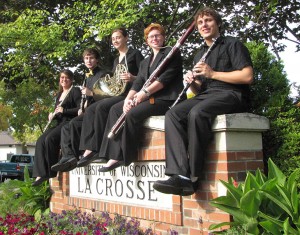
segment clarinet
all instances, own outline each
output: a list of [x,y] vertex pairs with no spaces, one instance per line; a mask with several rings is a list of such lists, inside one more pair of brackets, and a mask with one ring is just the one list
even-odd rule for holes
[[[206,53],[204,53],[204,54],[201,58],[199,62],[205,62],[206,59],[211,52],[214,48],[216,45],[219,38],[219,37],[215,39],[214,39],[212,44],[211,45],[208,49]],[[192,83],[186,83],[184,86],[183,90],[181,92],[178,97],[172,105],[171,107],[170,105],[170,109],[174,107],[182,98],[185,93],[186,93],[189,88],[191,84]]]
[[[83,114],[85,108],[84,108],[86,100],[86,94],[82,94],[81,97],[80,108]],[[84,79],[82,86],[82,88],[86,87],[86,79]]]
[[[173,57],[175,53],[177,53],[180,47],[185,41],[192,32],[193,32],[195,23],[194,20],[182,36],[172,48],[171,50],[160,64],[153,72],[146,81],[143,86],[141,90],[145,89],[146,88],[154,82],[163,70],[167,65],[172,57]],[[111,138],[115,136],[121,129],[124,125],[125,121],[126,113],[123,112],[122,114],[114,125],[111,129],[108,135],[108,138]],[[135,100],[133,100],[133,105],[135,102]]]
[[[52,115],[45,127],[43,131],[44,132],[47,130],[52,121],[56,115],[55,113],[53,114]],[[61,107],[69,93],[73,87],[73,84],[69,89],[63,100],[57,105],[57,107]]]

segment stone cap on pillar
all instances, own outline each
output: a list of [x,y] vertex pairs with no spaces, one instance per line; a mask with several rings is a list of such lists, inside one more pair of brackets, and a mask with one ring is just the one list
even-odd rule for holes
[[257,115],[250,113],[235,113],[231,114],[226,114],[217,116],[212,127],[212,128],[214,132],[227,130],[228,131],[243,131],[262,132],[268,130],[270,127],[269,120],[265,117]]
[[[215,120],[212,128],[214,132],[227,130],[238,131],[244,131],[246,130],[256,132],[262,132],[268,130],[270,127],[269,120],[265,117],[257,115],[250,113],[236,113],[232,114],[226,114],[217,116]],[[152,116],[146,119],[144,123],[144,127],[155,130],[164,131],[164,124],[165,116]]]
[[164,131],[165,127],[164,125],[165,117],[166,116],[152,116],[148,118],[147,118],[144,123],[144,127],[155,130]]

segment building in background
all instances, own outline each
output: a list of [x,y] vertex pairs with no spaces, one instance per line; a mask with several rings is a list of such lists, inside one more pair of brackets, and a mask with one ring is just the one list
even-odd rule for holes
[[10,133],[6,131],[2,131],[1,133],[0,131],[0,161],[9,160],[10,160],[10,157],[14,154],[19,154],[26,153],[34,155],[35,149],[35,143],[29,144],[25,145],[27,146],[22,145],[22,143],[14,140],[14,139],[10,134]]

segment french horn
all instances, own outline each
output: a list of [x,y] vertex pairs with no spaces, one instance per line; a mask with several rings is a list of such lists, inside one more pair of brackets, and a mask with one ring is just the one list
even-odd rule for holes
[[95,83],[93,87],[93,92],[94,96],[93,97],[96,101],[105,98],[114,96],[118,96],[124,93],[125,92],[127,83],[122,79],[120,77],[121,74],[125,73],[129,72],[128,71],[127,67],[123,64],[118,64],[112,77],[110,74],[107,74],[103,77],[98,79]]

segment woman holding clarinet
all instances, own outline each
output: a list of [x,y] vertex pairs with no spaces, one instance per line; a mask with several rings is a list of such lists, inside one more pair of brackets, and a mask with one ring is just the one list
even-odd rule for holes
[[[138,142],[144,120],[151,116],[164,115],[171,105],[176,99],[183,87],[182,80],[182,59],[179,51],[172,57],[167,65],[154,82],[144,88],[144,83],[166,57],[172,48],[165,47],[165,30],[160,24],[152,23],[144,31],[144,37],[147,43],[152,50],[151,55],[141,62],[139,72],[125,100],[114,105],[110,110],[106,127],[99,155],[100,158],[107,158],[110,160],[98,171],[102,172],[106,172],[114,169],[122,165],[127,166],[137,158],[138,148]],[[108,134],[111,129],[123,112],[126,113],[126,116],[123,128],[119,132],[114,138],[108,138]]]
[[80,106],[81,96],[81,92],[79,88],[72,86],[73,80],[73,73],[69,70],[62,70],[60,73],[59,87],[59,91],[56,99],[55,106],[55,111],[49,114],[47,128],[51,122],[56,120],[56,125],[53,127],[47,129],[45,128],[44,132],[38,139],[36,143],[35,154],[34,166],[33,171],[33,176],[37,179],[33,183],[33,187],[39,185],[46,181],[50,178],[56,177],[57,173],[51,170],[51,166],[57,163],[59,155],[60,145],[61,128],[67,123],[74,117],[76,117]]

